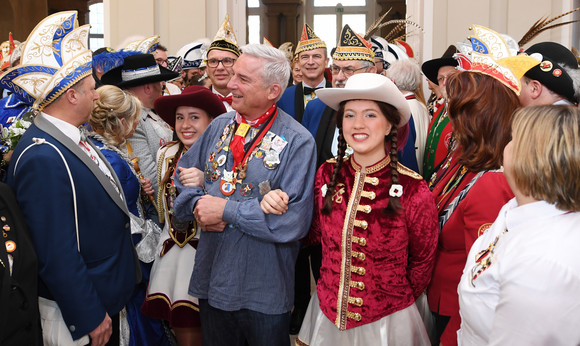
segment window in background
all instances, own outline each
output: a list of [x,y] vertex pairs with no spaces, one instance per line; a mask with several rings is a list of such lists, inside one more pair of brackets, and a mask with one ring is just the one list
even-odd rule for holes
[[102,1],[90,1],[89,4],[89,9],[88,22],[91,26],[89,37],[89,49],[94,51],[104,46],[104,7]]
[[262,43],[262,37],[261,18],[263,9],[262,8],[259,0],[247,0],[247,40],[249,44],[257,44]]
[[331,49],[336,46],[341,30],[346,23],[356,32],[362,35],[366,32],[367,24],[374,21],[376,2],[371,0],[305,0],[304,3],[304,18],[306,23],[312,23],[313,29],[318,37],[324,40],[330,53]]
[[337,39],[336,40],[337,34],[336,30],[337,26],[337,16],[334,14],[322,14],[320,15],[314,15],[313,20],[313,29],[317,36],[321,38],[325,42],[328,49],[328,54],[330,54],[330,49],[336,45]]
[[314,0],[314,6],[316,7],[320,7],[329,6],[334,7],[338,5],[339,3],[343,6],[365,6],[366,4],[366,0],[338,0],[340,1],[332,0]]
[[260,28],[260,16],[258,15],[248,15],[247,23],[248,27],[248,43],[251,44],[257,44],[262,43],[261,41]]

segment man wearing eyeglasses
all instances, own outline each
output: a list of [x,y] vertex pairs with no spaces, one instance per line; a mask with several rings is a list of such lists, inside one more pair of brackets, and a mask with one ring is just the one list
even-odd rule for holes
[[308,103],[316,98],[315,90],[317,89],[331,86],[324,76],[324,71],[329,62],[326,44],[317,36],[309,25],[305,23],[301,39],[296,46],[295,57],[302,74],[302,82],[286,89],[282,97],[277,103],[278,107],[282,109],[295,118],[298,122],[303,123],[303,116],[305,107]]
[[227,14],[221,26],[216,35],[207,52],[207,58],[205,62],[207,66],[206,72],[212,84],[211,89],[218,97],[222,101],[228,112],[233,110],[232,105],[232,95],[227,85],[233,75],[233,66],[235,62],[240,55],[240,52],[235,35],[231,27]]
[[[337,46],[332,56],[333,61],[330,67],[332,75],[332,86],[335,88],[344,88],[346,81],[353,75],[359,73],[376,73],[376,69],[374,59],[374,54],[371,49],[371,44],[357,34],[346,24],[343,29]],[[332,108],[328,107],[320,100],[315,100],[307,105],[304,115],[303,124],[311,133],[315,137],[317,146],[317,167],[336,155],[338,145],[336,124],[334,118],[335,112]]]

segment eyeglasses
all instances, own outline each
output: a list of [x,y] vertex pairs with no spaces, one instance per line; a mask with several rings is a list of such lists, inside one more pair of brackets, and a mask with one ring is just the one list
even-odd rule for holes
[[218,67],[219,63],[223,63],[221,64],[225,67],[231,67],[235,63],[236,59],[230,58],[219,59],[211,58],[213,59],[205,60],[205,61],[208,66],[213,68]]
[[331,65],[330,68],[331,72],[333,75],[337,75],[342,71],[345,76],[349,77],[353,75],[356,72],[363,69],[365,69],[368,67],[362,67],[355,69],[351,67],[342,68],[338,66],[334,65]]

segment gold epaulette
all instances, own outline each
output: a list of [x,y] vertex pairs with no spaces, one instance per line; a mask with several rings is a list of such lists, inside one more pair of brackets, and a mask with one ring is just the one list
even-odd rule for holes
[[[333,164],[337,162],[337,158],[335,157],[328,159],[326,162]],[[350,155],[345,155],[347,156],[343,157],[343,162],[347,161],[350,157]]]
[[179,144],[179,141],[169,141],[171,142],[166,142],[165,144],[160,147],[161,148],[168,148],[174,145]]
[[397,171],[401,174],[405,175],[418,180],[422,180],[424,178],[423,177],[414,171],[408,168],[400,163],[398,163],[397,167]]

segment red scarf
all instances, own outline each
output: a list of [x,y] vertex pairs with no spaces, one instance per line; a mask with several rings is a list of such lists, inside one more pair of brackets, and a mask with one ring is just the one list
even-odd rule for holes
[[[236,117],[235,119],[238,124],[234,137],[230,143],[230,147],[234,160],[233,170],[235,171],[244,159],[245,155],[244,144],[246,135],[251,126],[257,128],[267,121],[272,114],[274,118],[277,114],[275,103],[265,113],[255,120],[248,123],[244,116],[236,112]],[[261,131],[259,138],[256,138],[252,146],[247,152],[251,152],[254,148],[261,140],[271,126],[274,119],[273,119],[267,124],[268,128]]]

